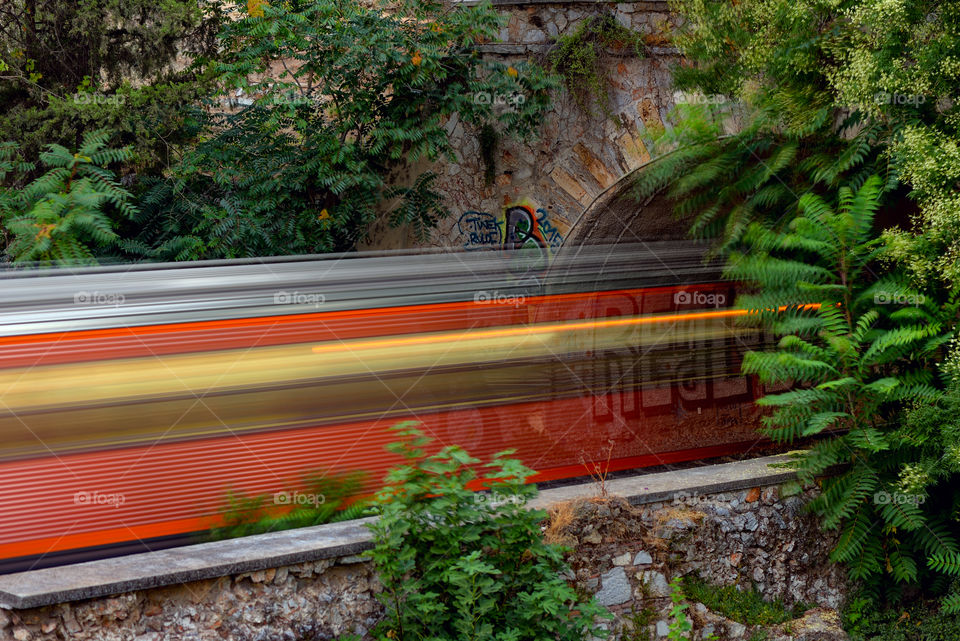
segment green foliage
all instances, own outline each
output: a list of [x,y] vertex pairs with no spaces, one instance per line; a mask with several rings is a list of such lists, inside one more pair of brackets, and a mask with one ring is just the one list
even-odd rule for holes
[[630,628],[623,628],[620,633],[620,638],[624,641],[652,641],[652,636],[649,627],[656,619],[657,612],[648,606],[640,610],[634,610],[624,618],[630,621]]
[[[114,230],[118,220],[134,216],[137,210],[130,202],[131,195],[119,185],[113,173],[106,166],[128,160],[130,149],[115,149],[107,146],[108,134],[101,131],[86,134],[78,151],[74,154],[61,145],[51,145],[39,158],[48,171],[20,189],[0,187],[0,223],[7,232],[6,253],[16,262],[96,263],[95,256],[105,254],[114,244],[118,236]],[[21,182],[14,174],[32,171],[33,166],[19,158],[15,143],[0,145],[0,181]]]
[[852,641],[951,641],[960,638],[960,619],[956,615],[941,612],[935,603],[918,602],[909,606],[893,607],[878,609],[872,599],[858,595],[849,601],[843,613],[843,624]]
[[220,1],[198,3],[194,0],[86,0],[82,2],[63,2],[56,0],[7,0],[3,4],[0,31],[0,129],[3,139],[14,139],[30,159],[36,156],[49,143],[73,147],[77,146],[85,132],[102,129],[110,130],[133,149],[132,161],[142,168],[158,168],[180,136],[180,109],[207,91],[209,79],[178,62],[178,56],[190,57],[214,51],[214,35],[222,17]]
[[[607,612],[591,600],[581,600],[559,574],[568,570],[562,547],[545,544],[539,527],[547,513],[528,509],[525,504],[537,491],[523,480],[533,473],[504,451],[485,464],[455,445],[428,456],[423,448],[431,441],[411,426],[416,423],[403,423],[395,427],[404,439],[387,448],[405,458],[408,463],[389,472],[387,486],[379,495],[380,520],[370,525],[376,546],[368,555],[376,565],[384,590],[378,596],[386,607],[387,617],[381,627],[379,638],[449,640],[515,641],[541,639],[579,641],[591,635],[606,636],[593,621]],[[481,495],[469,489],[476,484],[490,491]]]
[[[157,213],[165,219],[135,241],[140,248],[157,248],[168,242],[170,251],[211,258],[354,250],[381,214],[393,225],[408,224],[422,238],[444,213],[432,173],[421,173],[402,185],[391,180],[400,168],[454,154],[444,123],[455,114],[469,125],[521,137],[532,136],[547,105],[550,80],[535,66],[510,67],[480,57],[475,42],[495,36],[501,19],[489,5],[448,7],[432,0],[405,0],[375,7],[358,1],[264,3],[253,16],[242,6],[233,7],[243,17],[225,24],[219,36],[222,51],[211,64],[221,84],[220,102],[240,97],[249,102],[232,111],[196,111],[195,118],[201,129],[198,142],[175,167],[169,185],[156,187],[150,197],[164,199]],[[506,109],[491,98],[503,96],[523,96]]]
[[690,606],[685,602],[686,597],[683,591],[682,581],[681,577],[676,577],[670,582],[671,592],[670,596],[672,605],[669,615],[671,619],[669,626],[669,631],[667,637],[669,641],[681,641],[691,638],[687,635],[693,628],[692,624],[688,619],[685,612]]
[[872,176],[857,190],[841,187],[836,211],[821,197],[806,193],[800,200],[800,214],[781,232],[754,223],[745,234],[742,250],[732,253],[726,274],[756,288],[756,293],[743,296],[739,304],[752,311],[751,320],[765,325],[782,337],[775,351],[747,353],[742,369],[765,383],[793,386],[789,391],[765,396],[758,403],[774,411],[764,419],[769,435],[781,441],[826,434],[833,435],[817,443],[799,466],[800,477],[807,482],[839,463],[848,465],[843,473],[823,480],[823,493],[810,504],[827,529],[840,529],[839,541],[830,558],[847,564],[851,575],[876,592],[883,583],[915,584],[929,576],[958,576],[956,527],[946,524],[951,512],[938,502],[925,503],[928,490],[960,469],[934,462],[957,449],[956,433],[949,432],[936,439],[917,425],[926,409],[900,427],[900,411],[908,404],[932,407],[943,400],[931,367],[951,335],[944,322],[956,315],[956,304],[941,308],[932,296],[927,297],[895,270],[878,277],[876,271],[884,248],[876,236],[873,221],[882,189],[881,179]]
[[693,601],[702,603],[714,612],[745,625],[762,625],[767,626],[780,624],[802,616],[809,606],[799,603],[792,608],[786,608],[780,600],[767,601],[755,587],[749,590],[742,590],[734,586],[716,586],[695,575],[683,576],[682,586],[685,593]]
[[611,12],[604,12],[583,21],[573,33],[557,37],[554,45],[548,53],[549,67],[562,76],[566,87],[582,110],[591,115],[595,103],[608,118],[613,118],[609,105],[609,80],[606,69],[612,56],[607,50],[612,50],[614,55],[644,57],[646,50],[642,35],[623,26]]
[[[960,85],[957,81],[960,47],[955,28],[960,16],[956,3],[936,4],[921,0],[749,0],[734,3],[709,0],[672,0],[672,7],[682,19],[674,37],[687,63],[673,70],[677,88],[730,100],[724,105],[698,108],[744,128],[721,142],[704,129],[704,118],[696,117],[668,142],[695,142],[679,152],[674,172],[664,163],[642,189],[668,185],[677,189],[685,208],[717,223],[709,232],[719,233],[728,217],[732,220],[727,236],[746,228],[735,221],[758,212],[751,197],[787,198],[773,181],[767,190],[729,189],[731,184],[768,166],[797,199],[811,189],[830,196],[841,183],[857,187],[871,172],[884,176],[890,185],[902,180],[908,188],[896,193],[899,228],[886,230],[890,257],[906,264],[918,280],[944,280],[953,289],[958,282],[960,249]],[[689,173],[697,175],[694,186],[706,185],[712,169],[721,188],[689,192],[677,183]],[[777,149],[796,158],[779,167]],[[769,211],[777,218],[788,208],[773,206]],[[738,194],[748,201],[740,212]],[[730,152],[746,166],[730,162]],[[715,204],[711,196],[730,194]]]
[[355,519],[368,515],[370,511],[369,501],[356,500],[362,489],[363,474],[358,472],[331,473],[315,472],[306,475],[296,487],[270,495],[260,495],[250,496],[242,492],[228,492],[225,505],[219,515],[220,525],[209,532],[213,540],[225,539]]

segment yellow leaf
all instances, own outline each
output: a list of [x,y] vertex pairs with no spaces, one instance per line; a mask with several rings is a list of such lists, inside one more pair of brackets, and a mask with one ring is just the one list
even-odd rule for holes
[[422,61],[422,57],[419,52],[415,52],[412,57],[411,59],[412,63],[416,66],[420,65]]
[[510,66],[507,69],[507,74],[515,78],[518,76],[518,72],[514,67]]
[[50,238],[51,231],[55,229],[56,225],[54,224],[45,224],[43,225],[37,224],[34,225],[40,229],[36,236],[34,240],[38,240],[43,237]]
[[250,17],[264,17],[264,11],[263,7],[267,5],[266,0],[247,0],[247,6]]

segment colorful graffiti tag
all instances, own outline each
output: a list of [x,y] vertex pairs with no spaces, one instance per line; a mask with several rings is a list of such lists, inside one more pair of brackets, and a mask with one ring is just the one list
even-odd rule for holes
[[547,256],[552,256],[562,244],[566,225],[561,221],[553,220],[547,210],[527,204],[514,204],[505,207],[500,216],[485,212],[467,211],[459,218],[458,227],[466,249],[488,249],[500,247],[506,249],[539,249]]

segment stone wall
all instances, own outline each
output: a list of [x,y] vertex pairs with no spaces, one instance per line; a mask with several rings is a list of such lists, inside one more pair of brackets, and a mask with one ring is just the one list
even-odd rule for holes
[[[573,579],[581,590],[595,592],[598,600],[618,615],[613,625],[614,638],[656,639],[666,636],[670,620],[670,581],[679,576],[695,574],[713,585],[757,589],[766,600],[779,599],[788,609],[800,603],[813,607],[803,618],[786,625],[762,630],[726,618],[697,603],[689,610],[694,626],[692,639],[706,639],[713,635],[720,641],[761,637],[770,641],[807,641],[845,638],[838,626],[837,610],[842,606],[846,588],[842,569],[827,562],[833,537],[824,536],[811,516],[800,513],[804,501],[813,495],[812,489],[802,496],[796,483],[737,492],[708,495],[685,494],[670,502],[633,506],[621,499],[582,501],[553,508],[553,527],[548,530],[548,537],[576,548],[571,560]],[[645,621],[643,630],[633,630],[639,621]]]
[[670,67],[679,61],[676,50],[662,44],[670,16],[666,1],[635,1],[606,3],[584,0],[569,2],[536,2],[519,0],[494,3],[507,20],[499,35],[499,42],[481,45],[483,55],[511,64],[530,59],[543,65],[556,37],[572,33],[587,19],[602,12],[610,12],[620,23],[643,35],[648,43],[644,57],[609,50],[605,65],[609,83],[609,103],[603,108],[582,109],[564,87],[555,93],[538,138],[528,144],[504,138],[497,152],[494,184],[487,185],[477,132],[454,116],[445,124],[457,159],[439,163],[429,168],[440,175],[436,185],[450,214],[424,243],[386,228],[376,229],[368,248],[384,249],[416,246],[475,249],[503,246],[509,234],[510,211],[533,218],[537,234],[551,253],[557,250],[592,200],[649,159],[652,131],[662,127],[673,102]]
[[146,590],[141,590],[108,597],[23,610],[0,610],[0,639],[22,641],[74,640],[85,641],[220,641],[226,639],[244,641],[310,641],[335,638],[348,633],[363,635],[382,616],[382,609],[374,594],[380,586],[369,563],[352,556],[311,562]]
[[[673,500],[643,504],[644,498],[604,498],[579,498],[552,505],[544,536],[572,547],[570,582],[581,590],[592,593],[615,614],[613,640],[663,639],[669,626],[670,580],[695,571],[712,584],[756,586],[766,598],[780,598],[788,607],[800,601],[815,607],[803,618],[766,631],[768,641],[817,641],[846,639],[837,626],[836,612],[845,597],[841,571],[826,562],[831,539],[822,535],[811,517],[800,512],[805,497],[793,481],[785,484],[718,493],[672,492]],[[176,640],[307,641],[334,639],[343,634],[365,635],[383,613],[375,595],[380,586],[370,565],[355,555],[351,555],[211,578],[26,609],[0,608],[0,640],[39,641],[74,639],[81,641],[172,641]],[[702,604],[693,604],[689,611],[695,625],[693,638],[750,639],[756,630],[707,610]],[[655,485],[654,475],[635,477],[635,483]],[[668,473],[690,479],[692,470]],[[542,499],[563,489],[541,493]]]

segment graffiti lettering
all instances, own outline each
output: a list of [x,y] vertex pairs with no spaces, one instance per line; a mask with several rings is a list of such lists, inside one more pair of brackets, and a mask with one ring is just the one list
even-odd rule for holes
[[502,245],[502,232],[497,220],[493,215],[485,212],[467,211],[460,218],[458,224],[461,235],[466,239],[465,247],[469,249],[487,247],[496,247]]
[[458,222],[459,231],[466,249],[488,249],[496,247],[513,250],[532,250],[546,261],[562,246],[565,225],[561,222],[559,227],[545,208],[535,208],[527,204],[514,204],[505,208],[499,217],[487,212],[467,211],[460,218]]

